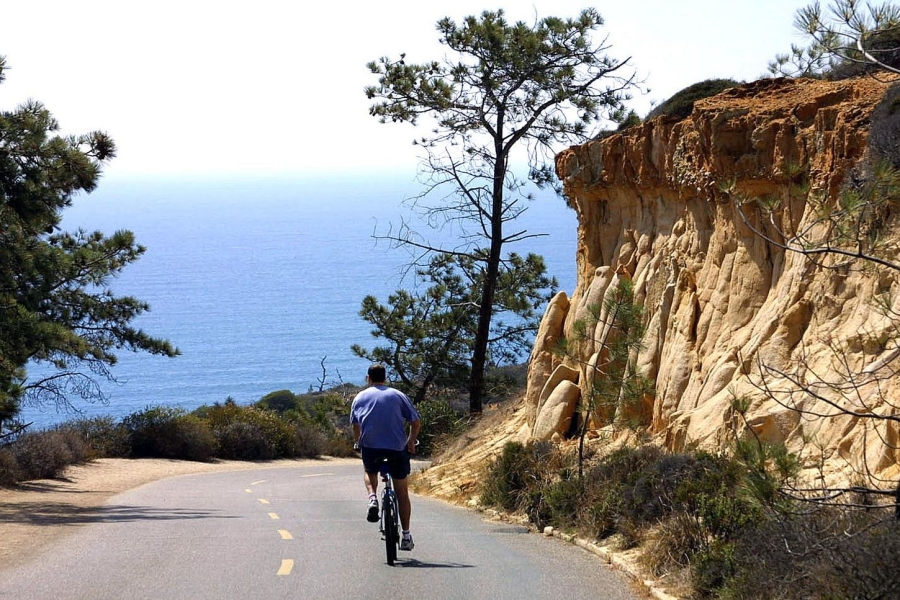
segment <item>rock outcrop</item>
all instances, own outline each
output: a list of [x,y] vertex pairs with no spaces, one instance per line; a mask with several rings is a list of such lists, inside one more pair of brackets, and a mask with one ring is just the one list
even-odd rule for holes
[[[761,210],[747,206],[743,220],[735,198],[779,198],[774,218],[781,227],[795,232],[813,224],[818,215],[808,195],[797,196],[797,181],[808,183],[808,193],[834,198],[852,170],[865,155],[869,116],[889,84],[867,78],[837,82],[768,78],[697,102],[690,117],[679,122],[661,117],[613,136],[569,149],[557,156],[557,171],[579,223],[577,256],[578,282],[571,299],[561,295],[550,304],[532,353],[525,404],[526,420],[538,439],[565,433],[572,418],[573,385],[585,394],[592,384],[602,336],[575,343],[574,329],[623,277],[632,281],[636,300],[643,306],[646,329],[642,348],[634,357],[641,372],[652,381],[654,393],[646,399],[645,426],[673,451],[693,446],[721,449],[749,426],[761,439],[786,443],[794,451],[824,454],[835,477],[850,477],[850,470],[867,468],[877,473],[896,475],[896,452],[897,424],[847,416],[817,417],[836,413],[829,401],[849,410],[893,414],[900,403],[900,382],[861,376],[852,392],[841,397],[816,379],[834,383],[896,358],[895,321],[876,310],[875,297],[889,298],[894,311],[900,310],[898,273],[889,269],[832,266],[770,244],[756,230],[772,232]],[[560,337],[569,338],[569,357],[562,360],[550,352]],[[794,378],[814,383],[822,397],[797,392]],[[548,398],[565,399],[567,409],[549,413]],[[741,418],[733,406],[738,397],[750,407]],[[810,413],[792,410],[798,404]]]

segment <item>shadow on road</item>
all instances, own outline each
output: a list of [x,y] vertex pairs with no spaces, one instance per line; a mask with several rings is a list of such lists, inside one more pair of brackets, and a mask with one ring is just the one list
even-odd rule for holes
[[158,521],[213,518],[236,518],[213,511],[203,511],[183,509],[157,509],[148,507],[121,505],[110,505],[95,507],[82,507],[67,503],[49,502],[21,502],[0,504],[0,521],[11,523],[19,523],[42,526],[61,525],[71,525],[108,522]]
[[443,568],[474,568],[474,565],[458,563],[438,563],[424,562],[411,558],[409,559],[399,559],[395,562],[395,566],[407,568],[428,568],[432,569]]

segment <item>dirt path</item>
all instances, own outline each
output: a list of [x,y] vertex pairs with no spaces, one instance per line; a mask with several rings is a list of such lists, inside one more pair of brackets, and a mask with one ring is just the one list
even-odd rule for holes
[[254,470],[335,462],[359,462],[354,457],[349,459],[283,460],[261,463],[226,461],[203,463],[158,459],[102,459],[83,465],[69,467],[61,479],[29,481],[14,488],[0,488],[0,569],[24,563],[48,545],[73,532],[80,526],[97,520],[102,515],[102,505],[110,498],[124,491],[164,478],[190,474],[232,470]]

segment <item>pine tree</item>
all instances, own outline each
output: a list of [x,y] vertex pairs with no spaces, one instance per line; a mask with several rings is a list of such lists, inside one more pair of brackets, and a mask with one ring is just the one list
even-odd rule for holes
[[[36,101],[29,101],[11,111],[0,112],[0,438],[13,424],[24,399],[34,404],[55,402],[58,406],[71,407],[71,393],[89,400],[104,399],[96,377],[109,376],[108,366],[116,363],[115,351],[123,349],[173,356],[179,352],[167,341],[152,337],[131,325],[133,319],[148,309],[147,304],[131,297],[115,297],[108,288],[108,282],[144,252],[130,231],[118,231],[109,236],[96,232],[64,232],[59,229],[62,211],[71,206],[75,198],[96,188],[103,164],[115,156],[115,143],[103,132],[64,137],[57,134],[59,125],[46,108]],[[51,374],[38,380],[29,379],[28,363],[52,366]],[[5,60],[0,56],[0,83],[4,77]]]
[[[607,57],[608,44],[591,40],[591,34],[604,23],[597,11],[588,8],[575,19],[545,18],[530,26],[522,22],[507,23],[502,10],[466,17],[460,25],[446,17],[437,23],[441,43],[453,54],[442,60],[419,64],[385,58],[368,65],[379,84],[365,88],[368,98],[375,101],[369,112],[382,121],[417,123],[425,118],[433,121],[432,133],[417,141],[426,152],[423,167],[427,191],[441,196],[441,202],[426,209],[432,219],[443,219],[460,227],[469,250],[454,248],[451,252],[475,257],[484,271],[473,350],[469,386],[470,412],[481,412],[491,326],[505,245],[531,237],[525,231],[505,231],[504,227],[523,212],[523,181],[514,175],[513,161],[527,163],[531,180],[541,185],[554,185],[553,156],[563,146],[590,138],[590,125],[604,118],[622,120],[627,92],[636,85],[633,74],[624,73],[627,62]],[[445,251],[402,235],[393,238],[396,242],[428,251]]]

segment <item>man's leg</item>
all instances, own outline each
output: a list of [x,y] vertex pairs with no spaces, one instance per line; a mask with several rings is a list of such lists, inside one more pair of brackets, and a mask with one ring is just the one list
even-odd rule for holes
[[364,480],[365,486],[370,496],[377,496],[378,482],[378,477],[379,473],[375,472],[369,473],[364,471]]
[[407,551],[413,550],[414,544],[410,531],[411,509],[411,505],[408,488],[408,480],[405,478],[400,480],[394,479],[394,486],[398,500],[401,524],[403,532],[400,545],[400,550]]
[[411,509],[408,487],[408,482],[405,477],[404,479],[394,479],[394,488],[398,498],[401,526],[404,531],[409,531],[410,527]]
[[368,522],[378,522],[379,518],[379,509],[377,497],[378,479],[379,472],[366,472],[364,469],[364,483],[369,495],[366,518]]

